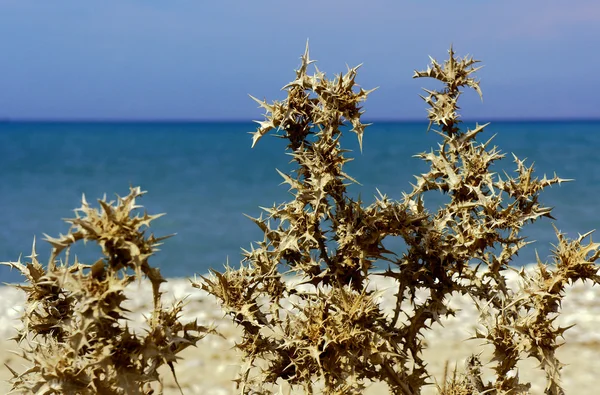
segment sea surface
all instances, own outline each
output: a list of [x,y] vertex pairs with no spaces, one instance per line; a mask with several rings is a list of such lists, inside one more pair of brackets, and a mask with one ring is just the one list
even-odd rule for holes
[[[293,167],[284,150],[286,141],[267,135],[252,149],[250,132],[255,131],[256,123],[64,123],[0,122],[0,261],[28,260],[35,236],[38,258],[46,264],[50,249],[43,234],[57,236],[68,231],[69,225],[61,219],[74,217],[73,209],[80,206],[83,193],[91,204],[105,194],[110,198],[127,195],[131,184],[149,192],[139,201],[150,214],[167,213],[152,223],[151,231],[157,235],[177,234],[167,240],[151,261],[167,277],[182,277],[205,273],[211,268],[221,270],[226,262],[235,267],[240,264],[241,248],[248,249],[253,241],[262,240],[263,235],[256,225],[242,214],[257,216],[261,213],[260,206],[269,207],[293,198],[275,168],[289,172]],[[600,224],[600,121],[493,122],[479,138],[483,142],[497,134],[493,141],[507,156],[493,170],[512,172],[516,169],[511,152],[530,163],[534,162],[537,176],[557,174],[563,178],[576,180],[545,190],[540,201],[554,208],[555,221],[543,219],[527,227],[524,234],[536,242],[521,252],[514,262],[515,266],[534,262],[536,250],[542,260],[546,260],[556,239],[552,224],[571,237],[598,228]],[[366,204],[372,203],[378,190],[399,201],[414,179],[413,175],[427,172],[427,164],[412,155],[436,148],[441,136],[427,129],[427,123],[375,122],[366,130],[361,154],[355,135],[351,133],[342,138],[342,144],[353,151],[354,160],[346,165],[346,172],[362,184],[350,187],[351,197],[360,196]],[[99,258],[99,247],[80,244],[71,252],[83,262],[92,263]],[[23,280],[17,271],[0,265],[0,282],[19,282]],[[431,191],[424,199],[429,208],[444,203],[444,196]],[[401,254],[403,246],[400,240],[390,240],[384,243],[390,249]]]

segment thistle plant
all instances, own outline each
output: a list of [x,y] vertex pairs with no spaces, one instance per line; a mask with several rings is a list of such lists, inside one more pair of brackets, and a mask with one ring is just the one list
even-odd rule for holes
[[[357,66],[331,79],[315,67],[314,75],[307,72],[311,62],[307,45],[294,81],[284,87],[288,98],[270,103],[255,99],[267,114],[252,137],[252,147],[271,130],[288,141],[287,148],[296,167],[291,174],[280,174],[294,196],[289,202],[264,209],[265,217],[251,218],[264,233],[264,239],[245,252],[239,268],[226,267],[223,273],[215,271],[193,284],[215,296],[244,334],[236,346],[245,355],[238,382],[242,393],[267,393],[282,380],[311,394],[321,388],[324,394],[359,394],[369,381],[384,381],[393,394],[418,394],[431,380],[423,355],[428,329],[455,314],[447,300],[454,293],[470,296],[479,309],[483,329],[472,336],[494,346],[493,360],[483,362],[475,352],[468,360],[465,368],[437,389],[444,394],[507,394],[528,393],[529,385],[519,381],[517,361],[529,357],[537,358],[546,377],[546,394],[563,394],[560,382],[561,364],[554,353],[565,330],[553,324],[566,286],[577,280],[598,282],[598,244],[587,241],[589,233],[571,241],[557,231],[558,239],[550,264],[540,262],[533,275],[520,270],[521,286],[517,291],[507,286],[506,274],[517,253],[529,243],[521,234],[522,227],[543,217],[552,218],[550,209],[538,200],[543,188],[568,180],[533,176],[533,169],[515,156],[516,176],[495,174],[490,167],[505,156],[488,140],[480,144],[477,139],[488,125],[476,125],[474,129],[461,129],[458,100],[465,86],[483,95],[475,76],[477,61],[470,57],[457,58],[451,47],[448,60],[441,64],[433,59],[425,71],[416,71],[414,78],[432,78],[444,84],[442,90],[425,90],[430,127],[437,126],[441,142],[436,150],[417,155],[429,164],[429,171],[416,177],[415,185],[397,201],[381,194],[368,206],[350,196],[346,187],[356,181],[343,170],[349,159],[339,137],[348,130],[356,134],[362,151],[362,137],[367,125],[361,121],[361,104],[371,92],[356,87]],[[394,313],[384,314],[376,291],[367,287],[375,275],[393,279],[396,287]],[[433,213],[425,208],[425,194],[442,192],[448,201]],[[385,246],[387,237],[401,237],[407,246],[401,251],[389,251]],[[492,363],[495,375],[491,381],[484,380],[480,367]],[[289,273],[302,280],[295,285],[285,280]],[[387,263],[387,270],[376,271],[376,263]],[[417,298],[417,291],[425,290],[426,298]]]
[[[4,264],[18,269],[28,282],[24,285],[16,285],[27,294],[22,321],[24,325],[14,339],[22,349],[22,356],[31,366],[21,374],[9,367],[13,375],[13,393],[40,394],[145,394],[162,393],[158,368],[166,364],[173,370],[179,352],[192,345],[213,330],[193,322],[181,323],[179,319],[183,306],[181,300],[169,308],[162,306],[160,286],[165,280],[158,269],[150,265],[149,260],[164,238],[146,234],[146,228],[161,215],[135,214],[137,199],[144,193],[137,187],[131,189],[129,194],[115,203],[100,199],[100,210],[91,207],[83,197],[82,206],[75,210],[76,218],[65,220],[72,225],[68,233],[57,238],[46,236],[53,249],[47,267],[41,264],[35,251],[35,241],[28,262],[9,262]],[[145,334],[134,333],[128,326],[127,310],[123,305],[126,299],[124,290],[136,280],[140,281],[144,275],[152,284],[153,309],[147,318],[147,330]],[[98,243],[104,256],[90,266],[76,260],[71,264],[68,257],[68,248],[80,241]],[[65,262],[58,262],[58,257],[64,250],[66,254]]]
[[[488,140],[478,142],[488,124],[462,129],[457,105],[464,86],[483,94],[475,77],[477,61],[470,57],[457,58],[452,49],[443,65],[433,59],[425,71],[416,71],[414,78],[432,78],[444,84],[440,90],[425,90],[430,126],[441,138],[437,149],[416,155],[430,166],[398,201],[380,193],[370,206],[350,196],[347,187],[356,181],[343,170],[350,159],[340,143],[343,132],[356,133],[361,151],[366,124],[361,121],[363,103],[371,92],[356,85],[357,66],[330,79],[316,67],[311,75],[308,45],[294,80],[284,87],[288,98],[270,103],[254,98],[267,113],[252,137],[252,146],[271,131],[288,142],[286,148],[296,168],[289,174],[279,172],[294,199],[268,208],[254,221],[265,237],[245,251],[241,265],[192,282],[215,297],[243,333],[236,346],[244,356],[237,382],[242,394],[266,394],[283,381],[307,393],[361,394],[370,381],[385,382],[392,394],[418,394],[433,381],[423,355],[429,329],[455,314],[448,301],[453,294],[469,295],[479,312],[480,327],[470,338],[493,346],[492,359],[484,360],[476,351],[467,359],[464,370],[457,369],[436,388],[440,394],[528,394],[530,385],[519,380],[518,361],[534,357],[546,379],[546,395],[563,394],[560,363],[555,352],[566,329],[555,325],[566,287],[579,280],[600,283],[599,268],[600,244],[592,242],[590,232],[571,240],[558,231],[550,262],[540,261],[533,273],[510,266],[519,251],[530,243],[520,234],[524,226],[544,217],[552,219],[551,208],[541,204],[540,193],[547,187],[567,181],[558,177],[535,177],[533,168],[515,156],[515,176],[496,174],[491,167],[506,156]],[[27,262],[6,262],[25,276],[27,284],[18,286],[28,295],[22,319],[24,326],[15,337],[30,368],[20,373],[11,368],[13,392],[44,394],[150,394],[162,391],[158,368],[166,364],[173,371],[179,353],[213,331],[194,322],[181,323],[182,301],[167,309],[162,303],[160,288],[165,279],[149,262],[164,238],[145,233],[157,215],[135,214],[141,188],[132,188],[127,196],[114,202],[100,201],[100,209],[91,208],[84,198],[66,236],[45,238],[53,246],[47,268],[39,262],[34,246]],[[146,276],[152,284],[153,309],[148,318],[144,336],[128,328],[125,289]],[[69,248],[80,241],[99,244],[104,256],[93,264],[69,263]],[[376,275],[393,281],[395,306],[390,314],[383,310],[379,291],[370,286]],[[433,212],[425,207],[425,197],[435,193],[446,194],[446,202]],[[385,247],[391,237],[401,237],[406,247],[394,252]],[[520,280],[518,290],[507,285],[507,271],[518,271]],[[493,367],[491,380],[482,374],[482,366]]]

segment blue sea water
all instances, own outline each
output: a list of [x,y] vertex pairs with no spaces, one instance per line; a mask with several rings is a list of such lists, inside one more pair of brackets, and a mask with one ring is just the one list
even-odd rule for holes
[[[42,240],[44,233],[54,236],[66,233],[69,226],[60,219],[74,217],[73,209],[80,206],[82,193],[90,203],[103,196],[127,195],[131,184],[149,192],[139,201],[150,214],[163,213],[167,215],[153,222],[152,231],[157,235],[177,234],[166,241],[151,263],[158,266],[166,277],[181,277],[207,273],[209,268],[221,269],[227,258],[233,267],[239,263],[242,248],[248,248],[251,242],[262,239],[262,233],[243,213],[258,217],[260,208],[289,200],[291,196],[275,169],[291,170],[290,157],[284,153],[285,141],[267,135],[252,150],[250,133],[256,129],[254,123],[0,123],[0,261],[15,261],[30,254],[34,236],[40,261],[47,262],[50,247]],[[515,167],[511,153],[535,163],[536,175],[557,175],[576,181],[549,188],[542,194],[541,202],[554,208],[555,221],[544,219],[528,227],[524,234],[536,242],[520,253],[515,266],[534,262],[536,249],[542,259],[546,259],[555,240],[552,224],[572,237],[599,227],[598,198],[600,191],[600,121],[565,122],[493,122],[481,137],[482,142],[497,134],[493,142],[508,156],[494,170],[511,172]],[[427,171],[427,164],[412,155],[435,148],[441,138],[434,132],[426,133],[427,125],[423,123],[394,123],[376,122],[365,131],[363,153],[359,152],[355,135],[350,133],[341,140],[356,159],[346,165],[346,171],[362,184],[351,187],[353,197],[360,195],[367,205],[373,201],[377,189],[394,199],[401,199],[402,191],[409,190],[414,175]],[[92,263],[98,256],[99,249],[92,245],[81,245],[73,251],[83,262]],[[23,280],[16,271],[0,265],[0,282],[14,282]],[[425,202],[433,208],[444,200],[437,192],[431,192]],[[399,240],[391,240],[385,244],[389,249],[401,252],[402,245]]]

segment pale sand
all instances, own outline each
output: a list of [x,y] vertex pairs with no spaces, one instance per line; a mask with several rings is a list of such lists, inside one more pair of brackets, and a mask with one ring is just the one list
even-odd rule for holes
[[[198,343],[198,347],[185,350],[181,355],[183,359],[175,366],[177,376],[185,394],[232,394],[237,392],[231,380],[235,378],[241,358],[233,348],[235,341],[239,339],[240,330],[232,325],[230,321],[222,318],[222,314],[213,298],[200,290],[192,288],[188,280],[172,279],[160,289],[167,291],[164,297],[166,302],[189,294],[183,320],[197,319],[202,325],[218,324],[221,332],[227,335],[227,340],[210,334]],[[565,333],[566,344],[558,350],[558,358],[567,365],[563,370],[562,376],[565,389],[569,394],[596,394],[600,392],[597,386],[600,369],[600,287],[579,283],[569,289],[563,304],[563,312],[556,322],[562,326],[578,324]],[[444,328],[436,324],[427,335],[428,345],[424,355],[433,376],[441,381],[446,360],[452,368],[456,362],[461,367],[466,357],[472,353],[482,351],[476,346],[482,342],[478,340],[465,341],[473,332],[476,325],[476,311],[469,299],[461,296],[452,296],[451,306],[462,310],[455,317],[443,320]],[[23,292],[7,287],[0,287],[0,339],[6,339],[13,335],[24,300]],[[22,360],[8,351],[17,349],[15,343],[3,341],[0,346],[0,394],[8,393],[9,385],[3,381],[10,377],[10,372],[4,366],[5,362],[18,371],[23,370]],[[149,312],[151,305],[151,294],[147,283],[142,283],[142,289],[131,289],[129,307],[134,312],[131,317],[136,322],[141,322],[142,314]],[[523,380],[532,382],[532,394],[543,394],[544,376],[535,367],[539,364],[534,359],[522,361],[519,374]],[[392,283],[378,278],[374,285],[379,289],[390,289],[381,301],[385,312],[393,308],[390,296],[393,292]],[[166,367],[162,372],[165,380],[165,394],[180,394],[169,371]],[[387,393],[385,384],[372,384],[366,393],[371,394]],[[429,386],[423,393],[435,393],[435,386]],[[486,345],[483,356],[489,355],[490,347]]]

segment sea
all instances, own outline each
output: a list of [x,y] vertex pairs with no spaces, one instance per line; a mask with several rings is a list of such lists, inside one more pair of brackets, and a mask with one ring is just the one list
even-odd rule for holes
[[[149,261],[167,278],[204,275],[211,269],[222,271],[226,263],[233,267],[239,266],[243,249],[249,249],[252,243],[264,239],[261,230],[243,214],[258,217],[264,208],[293,199],[276,168],[286,173],[294,169],[284,139],[267,135],[251,149],[251,134],[257,125],[249,122],[3,122],[0,126],[0,262],[18,261],[28,262],[35,238],[38,259],[46,265],[51,249],[44,235],[57,236],[68,232],[70,226],[63,219],[75,217],[73,209],[80,207],[83,194],[93,206],[105,195],[110,201],[128,194],[130,186],[139,186],[147,193],[138,201],[149,214],[167,214],[153,222],[149,231],[158,236],[174,234]],[[489,145],[496,145],[507,156],[492,168],[501,175],[516,174],[513,154],[535,167],[535,177],[558,175],[573,181],[545,189],[539,201],[553,208],[554,220],[545,218],[525,228],[523,234],[533,243],[520,252],[512,265],[522,266],[536,261],[536,252],[542,261],[548,261],[556,239],[554,227],[572,238],[600,227],[600,121],[493,121],[478,138],[482,143],[495,136]],[[427,131],[427,122],[375,122],[365,130],[362,153],[355,134],[345,131],[341,142],[354,160],[345,165],[345,171],[360,183],[349,187],[350,196],[371,204],[379,191],[392,199],[401,200],[403,191],[409,191],[415,175],[427,172],[428,164],[414,155],[438,148],[441,138],[435,131]],[[80,243],[71,250],[70,261],[75,255],[82,263],[94,263],[100,256],[99,246]],[[435,190],[425,195],[425,204],[433,211],[449,198]],[[1,265],[0,283],[23,282],[23,278],[17,271]],[[401,255],[405,246],[398,237],[384,240],[387,248]],[[464,127],[475,127],[474,123],[465,122]]]

